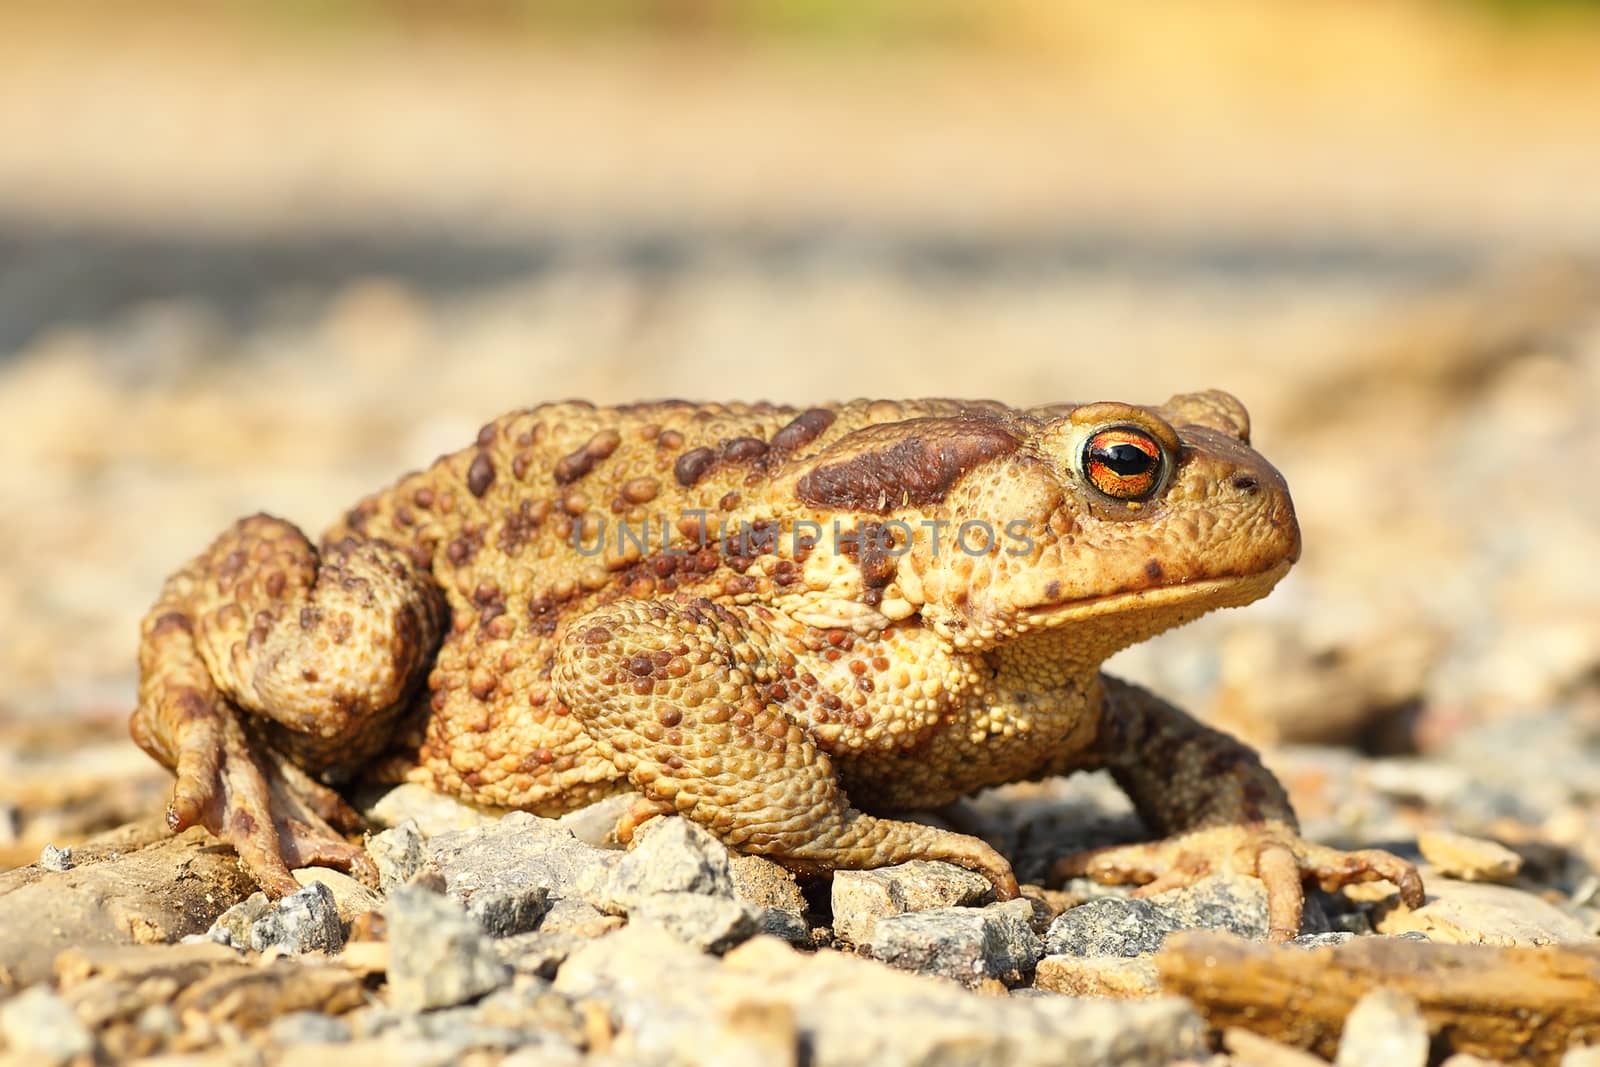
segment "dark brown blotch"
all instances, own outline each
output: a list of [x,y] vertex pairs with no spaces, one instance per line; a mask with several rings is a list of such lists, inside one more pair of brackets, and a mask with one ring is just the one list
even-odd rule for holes
[[[884,447],[872,448],[846,459],[818,466],[801,477],[796,485],[796,496],[803,502],[816,507],[884,513],[903,505],[926,506],[942,502],[946,494],[963,475],[985,461],[1016,451],[1019,441],[1001,424],[969,417],[914,419],[897,426],[901,439]],[[883,438],[882,431],[875,427],[869,440]],[[840,444],[848,446],[848,436]]]
[[495,468],[487,452],[479,451],[468,469],[466,483],[473,496],[481,498],[488,490],[495,480]]
[[835,419],[835,413],[825,408],[811,408],[797,416],[773,435],[770,448],[779,452],[790,452],[811,443],[829,427]]
[[554,468],[554,479],[559,484],[567,484],[589,473],[598,461],[607,458],[614,453],[620,443],[620,435],[615,429],[608,429],[597,433],[581,447],[559,460]]
[[710,447],[700,447],[688,451],[679,456],[674,465],[674,476],[681,486],[692,487],[707,474],[715,461],[715,453]]
[[721,456],[724,460],[735,463],[748,462],[758,459],[766,454],[768,447],[766,442],[756,437],[744,436],[724,442],[721,448]]

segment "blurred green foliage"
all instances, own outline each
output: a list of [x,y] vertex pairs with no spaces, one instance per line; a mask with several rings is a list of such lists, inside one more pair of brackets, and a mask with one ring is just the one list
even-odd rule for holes
[[[326,34],[386,32],[479,33],[541,35],[650,35],[785,39],[818,44],[920,44],[967,45],[1029,32],[1029,2],[1016,0],[225,0],[207,7],[226,6],[252,21],[294,31]],[[1518,25],[1570,21],[1577,32],[1600,32],[1600,0],[1419,0],[1447,12],[1488,17],[1509,30]],[[1048,10],[1048,3],[1034,0],[1035,10]]]
[[961,0],[279,0],[265,4],[247,0],[232,0],[235,11],[287,27],[318,31],[331,31],[417,28],[542,33],[657,33],[796,38],[840,43],[889,39],[956,42],[973,38],[994,16],[983,4]]

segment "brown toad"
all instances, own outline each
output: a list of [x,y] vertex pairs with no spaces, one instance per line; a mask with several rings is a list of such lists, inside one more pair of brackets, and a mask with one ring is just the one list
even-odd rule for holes
[[330,785],[361,775],[409,779],[478,804],[554,815],[632,787],[645,798],[625,824],[661,811],[689,816],[735,848],[813,872],[940,858],[984,872],[1003,898],[1018,891],[1009,862],[977,838],[869,813],[942,805],[989,785],[1107,767],[1151,827],[1171,838],[1066,859],[1059,869],[1170,888],[1220,866],[1259,876],[1267,886],[1274,937],[1298,930],[1305,877],[1329,886],[1383,877],[1418,904],[1422,887],[1411,866],[1383,852],[1342,853],[1301,840],[1286,795],[1249,749],[1098,668],[1110,653],[1207,612],[1263,597],[1300,554],[1299,532],[1284,481],[1248,444],[1248,416],[1232,396],[1213,392],[1175,397],[1160,408],[1107,403],[1027,408],[943,400],[854,402],[810,409],[668,402],[609,408],[567,402],[514,413],[483,426],[475,444],[359,503],[314,546],[292,525],[264,514],[241,520],[170,580],[143,623],[136,741],[178,774],[168,820],[175,829],[201,823],[233,844],[261,885],[276,895],[296,888],[288,868],[320,861],[372,873],[364,852],[338,835],[358,821]]

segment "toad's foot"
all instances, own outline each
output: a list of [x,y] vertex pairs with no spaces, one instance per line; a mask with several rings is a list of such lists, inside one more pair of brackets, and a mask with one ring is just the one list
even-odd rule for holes
[[1083,875],[1105,884],[1140,884],[1137,895],[1143,896],[1191,885],[1212,872],[1229,872],[1259,878],[1267,893],[1269,941],[1281,942],[1298,935],[1304,906],[1303,879],[1315,879],[1326,892],[1358,882],[1385,880],[1395,885],[1403,902],[1414,909],[1424,902],[1423,882],[1412,864],[1381,850],[1343,851],[1307,842],[1287,823],[1273,822],[1206,828],[1159,841],[1091,850],[1063,858],[1052,869],[1054,879]]
[[375,868],[360,848],[345,841],[334,828],[355,829],[361,822],[339,797],[302,768],[321,774],[356,768],[386,745],[397,715],[422,675],[443,623],[443,595],[413,559],[382,542],[344,539],[318,553],[296,527],[260,514],[238,521],[169,581],[141,627],[139,703],[129,722],[133,739],[177,776],[167,818],[174,831],[200,824],[234,845],[247,869],[275,897],[298,889],[289,867],[319,863],[344,868],[375,883]]
[[199,824],[234,847],[244,866],[270,896],[280,897],[300,889],[290,869],[316,865],[338,868],[375,887],[378,883],[376,867],[364,849],[343,839],[332,823],[353,830],[361,819],[332,791],[286,761],[276,759],[248,736],[236,711],[218,699],[212,707],[194,717],[178,740],[177,778],[166,818],[174,833]]

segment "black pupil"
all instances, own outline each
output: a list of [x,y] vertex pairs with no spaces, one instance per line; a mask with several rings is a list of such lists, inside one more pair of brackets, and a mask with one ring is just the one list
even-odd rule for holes
[[1135,445],[1127,443],[1116,443],[1106,446],[1098,446],[1095,450],[1096,458],[1117,475],[1125,477],[1141,475],[1150,472],[1156,460],[1149,453]]

